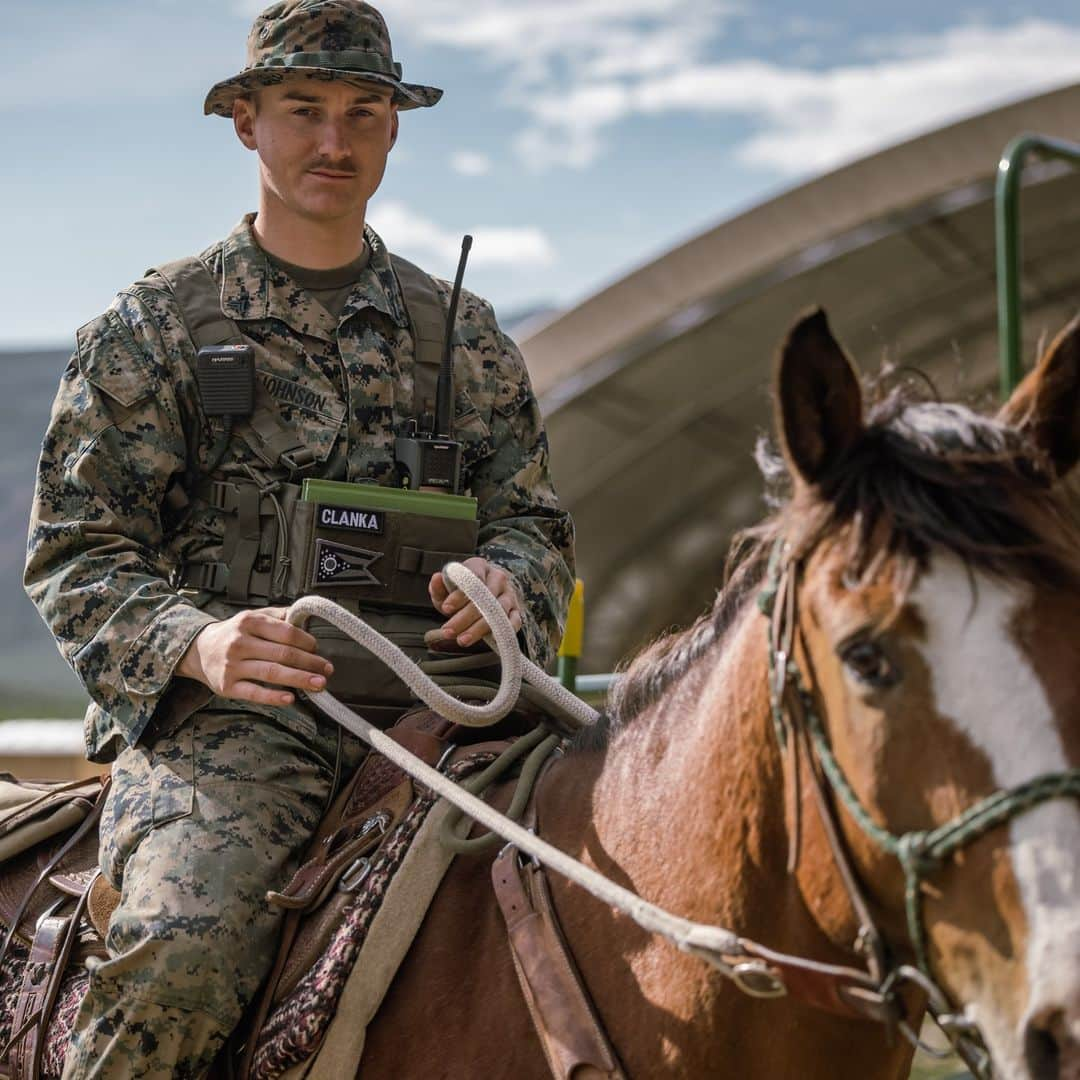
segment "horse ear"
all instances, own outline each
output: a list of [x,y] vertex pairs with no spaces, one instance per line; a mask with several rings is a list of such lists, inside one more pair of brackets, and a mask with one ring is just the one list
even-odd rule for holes
[[1064,477],[1080,459],[1080,316],[1076,316],[1062,331],[1044,354],[1037,365],[1023,380],[1000,411],[999,418],[1027,434],[1046,455],[1058,477]]
[[785,458],[794,474],[810,484],[819,482],[857,440],[863,431],[861,392],[857,375],[851,361],[832,335],[825,312],[820,307],[803,316],[790,332],[779,354],[775,379],[776,424]]

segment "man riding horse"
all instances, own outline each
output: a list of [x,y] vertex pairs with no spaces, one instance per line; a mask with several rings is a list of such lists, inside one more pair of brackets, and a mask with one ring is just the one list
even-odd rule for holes
[[[26,588],[92,699],[84,725],[89,760],[112,763],[113,782],[100,827],[102,872],[122,893],[108,933],[109,960],[94,965],[66,1064],[65,1077],[195,1077],[206,1073],[273,960],[278,917],[264,897],[287,882],[323,812],[364,750],[298,695],[351,680],[352,698],[391,719],[409,703],[370,685],[361,655],[284,621],[285,605],[321,579],[299,576],[318,540],[303,497],[305,480],[397,487],[410,482],[394,444],[435,430],[432,402],[440,341],[452,340],[457,440],[462,444],[461,486],[477,500],[476,544],[444,541],[450,528],[431,517],[418,547],[396,543],[400,522],[380,510],[335,518],[337,545],[322,548],[318,572],[333,578],[351,557],[354,605],[388,635],[424,654],[423,640],[462,652],[482,640],[488,625],[459,591],[449,591],[437,567],[462,557],[497,596],[530,656],[543,665],[559,639],[573,578],[573,528],[550,483],[546,434],[521,356],[484,301],[467,293],[448,332],[449,286],[389,253],[364,218],[397,137],[400,110],[436,105],[442,91],[402,81],[382,16],[361,0],[283,0],[254,20],[245,70],[211,88],[204,111],[232,119],[240,142],[259,156],[260,208],[197,258],[168,263],[119,293],[107,311],[78,331],[76,352],[64,374],[42,450],[30,530]],[[374,566],[391,567],[377,612],[368,610],[355,581],[375,580]]]

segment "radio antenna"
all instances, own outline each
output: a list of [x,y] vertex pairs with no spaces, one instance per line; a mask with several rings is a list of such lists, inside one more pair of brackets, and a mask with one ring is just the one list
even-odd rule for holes
[[454,433],[453,402],[454,393],[452,355],[453,334],[466,265],[473,240],[470,235],[464,235],[462,243],[461,254],[449,306],[446,335],[443,356],[437,383],[435,425],[435,435],[452,438]]

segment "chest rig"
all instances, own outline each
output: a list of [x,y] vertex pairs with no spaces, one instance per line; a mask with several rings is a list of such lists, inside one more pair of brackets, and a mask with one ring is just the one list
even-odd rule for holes
[[[251,451],[242,477],[188,476],[182,492],[174,488],[168,497],[174,511],[193,496],[220,511],[225,523],[220,559],[209,561],[194,559],[181,564],[175,577],[179,587],[197,592],[196,603],[224,616],[249,607],[288,604],[306,594],[324,595],[370,620],[416,660],[427,656],[422,634],[440,623],[427,592],[430,577],[449,561],[474,555],[478,536],[474,503],[459,496],[412,493],[373,484],[329,482],[317,474],[319,463],[296,427],[285,422],[271,397],[257,393],[253,410],[226,433]],[[449,316],[429,275],[405,259],[389,256],[403,296],[415,352],[412,431],[437,431],[436,402],[446,396],[438,385]],[[187,257],[156,269],[172,293],[196,350],[245,343],[240,327],[221,310],[219,285],[201,259]],[[330,628],[310,628],[320,640],[320,653],[336,665],[330,689],[345,700],[400,705],[401,686],[381,664],[358,662],[356,646]]]

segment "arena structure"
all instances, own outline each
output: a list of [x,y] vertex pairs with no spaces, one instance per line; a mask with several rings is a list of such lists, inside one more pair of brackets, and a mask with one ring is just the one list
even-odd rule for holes
[[[777,344],[798,314],[814,304],[825,306],[834,330],[864,372],[878,372],[884,362],[916,368],[929,376],[943,396],[994,400],[998,352],[994,217],[995,177],[1003,149],[1015,136],[1028,132],[1080,141],[1080,83],[977,115],[842,167],[724,222],[635,271],[532,333],[521,341],[547,420],[559,493],[577,521],[579,574],[586,583],[587,627],[582,671],[605,671],[665,628],[687,623],[713,602],[731,534],[763,515],[762,485],[752,457],[755,441],[770,426],[769,380]],[[1080,309],[1080,172],[1062,162],[1042,161],[1027,166],[1022,197],[1024,356],[1029,363],[1040,343]]]

